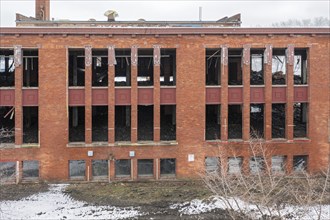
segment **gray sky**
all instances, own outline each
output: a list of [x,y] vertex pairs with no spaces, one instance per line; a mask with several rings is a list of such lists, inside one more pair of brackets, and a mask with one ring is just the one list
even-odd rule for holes
[[[90,18],[105,21],[106,17],[103,15],[105,11],[111,9],[117,11],[119,17],[115,19],[119,21],[136,20],[142,18],[146,20],[165,20],[169,21],[176,20],[195,21],[199,19],[199,6],[203,7],[202,20],[217,20],[225,16],[230,16],[239,13],[242,15],[242,26],[250,27],[261,26],[269,26],[273,23],[287,20],[291,18],[303,19],[323,16],[329,18],[330,10],[330,0],[300,1],[296,0],[290,1],[283,0],[265,1],[258,0],[252,1],[244,0],[238,1],[232,0],[190,1],[186,0],[176,1],[141,1],[133,0],[129,1],[125,0],[118,1],[104,0],[51,0],[51,18],[59,19],[82,20],[87,20]],[[34,16],[34,0],[0,0],[0,12],[1,16],[0,27],[15,26],[15,12],[28,16]]]

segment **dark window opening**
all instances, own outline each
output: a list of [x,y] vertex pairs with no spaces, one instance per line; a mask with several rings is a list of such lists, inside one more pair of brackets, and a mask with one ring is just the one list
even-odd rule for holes
[[242,139],[242,106],[240,105],[229,105],[228,108],[228,138],[231,139]]
[[85,84],[85,54],[84,49],[69,49],[69,86],[84,86]]
[[296,138],[303,137],[307,137],[307,133],[308,109],[307,103],[294,103],[294,137]]
[[160,108],[160,140],[166,140],[164,141],[172,140],[176,140],[176,106],[174,105],[161,105]]
[[153,161],[154,163],[153,159],[138,159],[138,177],[152,177],[154,175],[153,172]]
[[176,85],[176,50],[174,49],[161,49],[161,57],[160,76],[160,85],[168,86],[172,86]]
[[205,64],[206,81],[206,85],[220,85],[220,78],[221,80],[220,72],[221,64],[220,66],[221,58],[220,60],[221,54],[220,49],[206,49]]
[[39,176],[39,162],[37,161],[23,161],[23,178],[38,178]]
[[95,142],[100,141],[104,141],[104,142],[108,141],[108,106],[92,106],[92,141]]
[[220,159],[217,157],[206,157],[205,160],[205,169],[207,173],[216,173],[220,172]]
[[160,159],[160,176],[162,177],[171,176],[175,176],[176,172],[176,159]]
[[241,157],[229,157],[228,160],[228,174],[240,174],[242,172],[242,168],[243,158]]
[[205,123],[206,121],[205,129],[206,127],[205,135],[205,139],[208,140],[219,140],[220,138],[220,128],[221,124],[220,117],[220,105],[206,105],[206,109],[205,112],[206,116]]
[[307,59],[307,50],[305,49],[295,49],[294,62],[294,84],[308,84],[308,77],[307,64],[308,66]]
[[14,143],[15,141],[15,108],[13,107],[0,107],[0,144],[3,143]]
[[108,86],[108,51],[106,50],[93,50],[92,53],[92,86],[95,87],[104,86]]
[[69,142],[84,142],[85,140],[85,107],[69,107]]
[[11,182],[15,180],[16,174],[16,163],[14,162],[0,162],[0,176],[1,182]]
[[260,138],[264,138],[264,105],[262,104],[251,104],[250,107],[250,128],[251,136],[254,137]]
[[285,133],[286,117],[286,113],[285,115],[286,108],[285,104],[272,104],[272,138],[285,138]]
[[263,85],[264,83],[264,70],[263,66],[264,60],[263,56],[264,52],[263,50],[251,50],[251,59],[250,66],[251,64],[250,80],[250,84],[253,85]]
[[284,49],[273,49],[272,62],[272,84],[275,85],[285,85],[286,83],[286,53]]
[[272,161],[272,172],[276,174],[284,174],[286,169],[286,156],[272,156],[271,163]]
[[115,141],[130,141],[131,139],[131,107],[129,106],[115,106]]
[[92,173],[93,177],[107,177],[108,175],[108,160],[92,160]]
[[154,72],[153,57],[153,49],[138,49],[138,75],[137,79],[138,83],[138,86],[152,86],[153,84],[153,79],[154,75],[153,70]]
[[84,179],[85,177],[86,165],[84,160],[70,160],[69,163],[69,174],[70,178]]
[[26,87],[38,87],[38,50],[23,50],[23,86]]
[[23,107],[23,143],[37,143],[39,142],[38,119],[38,107]]
[[250,158],[250,164],[249,162],[250,172],[252,174],[262,174],[264,172],[265,168],[265,162],[263,157],[257,156],[255,156]]
[[14,55],[14,51],[12,50],[5,50],[1,49],[0,52],[0,87],[14,87],[15,85],[15,74]]
[[242,85],[243,80],[242,71],[242,50],[240,49],[229,49],[228,52],[228,84],[231,85]]
[[121,159],[119,160],[115,160],[115,176],[119,178],[122,177],[130,177],[131,175],[131,160],[129,159]]
[[306,155],[295,155],[297,156],[293,156],[293,168],[294,172],[303,172],[307,171],[308,165],[308,156]]
[[115,73],[115,86],[130,86],[131,84],[131,50],[129,49],[115,49],[116,58]]
[[138,108],[138,140],[141,141],[145,141],[147,140],[152,141],[153,139],[153,132],[154,128],[153,123],[153,106],[143,106],[139,105]]

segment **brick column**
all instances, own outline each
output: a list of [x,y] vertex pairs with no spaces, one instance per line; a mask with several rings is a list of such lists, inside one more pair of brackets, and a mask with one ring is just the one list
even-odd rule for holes
[[154,140],[155,142],[159,142],[160,140],[160,62],[161,58],[160,47],[159,45],[154,45],[153,59],[154,63],[154,88],[153,92],[154,100]]
[[228,48],[226,45],[222,45],[224,46],[221,46],[221,140],[223,141],[227,141],[228,139]]
[[23,62],[22,57],[23,59],[23,54],[22,47],[19,45],[15,45],[14,48],[14,52],[15,72],[15,107],[15,145],[22,145],[23,141],[23,115],[22,98],[22,94],[23,74]]
[[268,141],[272,139],[272,46],[271,44],[267,44],[264,53],[264,65],[263,63],[264,71],[264,81],[265,85],[264,94],[265,98],[264,115],[264,136],[266,141]]
[[[131,51],[131,142],[136,144],[137,140],[137,130],[138,122],[137,124],[138,116],[137,112],[138,96],[137,79],[137,75],[138,55],[138,50],[137,46],[132,46]],[[134,175],[133,178],[134,180]]]
[[287,49],[286,52],[286,59],[287,63],[286,65],[287,85],[287,89],[286,93],[287,97],[286,110],[286,137],[288,141],[292,141],[293,139],[293,114],[294,94],[294,75],[293,77],[294,72],[293,68],[294,62],[294,46],[293,44],[289,44]]
[[115,47],[111,44],[108,48],[108,143],[114,143],[115,141],[115,67],[116,63],[115,52]]
[[91,113],[92,103],[92,47],[90,46],[85,46],[85,143],[87,144],[91,144],[92,142],[92,117]]
[[243,46],[242,68],[243,80],[243,111],[242,118],[243,116],[242,125],[242,130],[243,134],[242,136],[244,141],[248,141],[250,137],[250,51],[251,45],[248,44]]

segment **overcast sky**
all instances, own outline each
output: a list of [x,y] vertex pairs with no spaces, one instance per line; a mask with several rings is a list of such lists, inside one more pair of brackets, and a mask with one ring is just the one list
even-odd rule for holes
[[[263,1],[259,0],[251,1],[245,0],[237,1],[233,0],[189,1],[185,0],[177,1],[141,1],[133,0],[129,1],[123,0],[118,1],[106,0],[51,0],[51,11],[50,16],[56,20],[60,19],[81,20],[87,20],[91,18],[104,21],[108,19],[103,15],[106,10],[111,9],[117,11],[119,17],[115,19],[119,21],[136,20],[142,18],[149,21],[154,20],[171,21],[175,20],[196,21],[199,19],[199,7],[202,6],[202,21],[210,20],[214,21],[226,16],[230,16],[241,12],[242,18],[242,26],[250,27],[261,26],[269,26],[273,23],[287,20],[291,18],[303,19],[323,16],[329,18],[330,10],[330,0],[298,1],[300,0],[289,1],[283,0]],[[0,12],[1,16],[0,27],[15,26],[15,12],[28,16],[34,16],[35,0],[0,0]]]

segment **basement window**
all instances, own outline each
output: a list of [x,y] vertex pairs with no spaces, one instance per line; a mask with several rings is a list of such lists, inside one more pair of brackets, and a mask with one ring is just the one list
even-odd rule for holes
[[250,158],[250,161],[249,165],[251,174],[262,174],[265,169],[265,162],[263,157],[257,156],[255,156]]
[[86,166],[85,161],[86,160],[69,160],[69,177],[72,179],[85,179]]
[[285,104],[272,104],[272,138],[285,138],[285,131],[286,119],[286,115],[285,110],[286,112],[286,108]]
[[308,137],[307,136],[307,130],[308,112],[308,104],[306,103],[294,103],[294,138]]
[[154,121],[153,117],[154,113],[153,111],[154,111],[153,105],[149,106],[146,106],[138,105],[138,140],[141,141],[152,141],[153,139],[154,127],[153,125]]
[[10,182],[15,181],[16,173],[16,162],[0,162],[0,176],[1,182]]
[[95,142],[107,142],[108,140],[108,106],[92,106],[92,141]]
[[231,139],[242,139],[242,105],[229,105],[228,108],[228,138]]
[[165,86],[172,86],[176,85],[176,49],[161,49],[161,57],[160,76],[160,85]]
[[81,106],[82,107],[69,107],[69,142],[84,142],[85,140],[85,107]]
[[297,156],[293,156],[293,168],[294,172],[303,172],[307,171],[308,165],[308,156],[306,155],[295,155]]
[[23,179],[36,178],[40,177],[39,176],[39,161],[33,160],[29,161],[23,161]]
[[220,159],[217,157],[206,157],[205,160],[205,169],[207,173],[216,173],[220,172]]
[[38,107],[23,107],[23,143],[39,143],[39,133],[38,126],[39,128],[38,111]]
[[108,52],[107,50],[103,50],[97,49],[92,51],[92,86],[94,87],[98,87],[102,86],[107,87],[108,85]]
[[69,49],[69,86],[85,86],[85,53],[84,49]]
[[23,87],[38,87],[38,50],[23,50]]
[[305,49],[295,49],[294,56],[294,84],[298,85],[307,84],[308,84],[308,73],[307,66],[308,68],[307,59],[307,50]]
[[160,108],[160,140],[165,141],[176,140],[176,106],[174,105],[161,105]]
[[272,156],[271,160],[272,164],[272,172],[275,174],[285,174],[286,163],[287,159],[286,156]]
[[115,141],[130,141],[131,139],[131,106],[115,106]]
[[14,52],[13,50],[5,49],[0,49],[0,87],[14,87],[15,85],[15,73],[14,56]]
[[153,159],[138,159],[138,177],[153,177],[154,173],[153,172]]
[[115,73],[115,86],[130,86],[131,84],[131,50],[129,49],[115,49],[116,58]]
[[286,83],[286,56],[285,49],[273,49],[272,62],[272,84],[275,85],[285,85]]
[[176,173],[176,159],[172,158],[170,159],[160,159],[160,176],[163,177],[174,177]]
[[115,175],[117,178],[126,177],[130,177],[131,175],[131,160],[129,159],[118,159],[120,160],[115,160]]
[[138,49],[138,77],[137,75],[138,86],[153,86],[154,69],[153,60],[153,49]]
[[253,137],[260,138],[264,138],[264,104],[251,104],[250,107],[250,128],[251,136]]
[[228,174],[240,174],[242,171],[242,166],[243,158],[241,157],[229,157],[228,160]]
[[229,49],[228,52],[228,84],[231,85],[242,85],[243,80],[242,71],[242,49]]
[[250,80],[250,84],[253,85],[264,85],[264,71],[263,64],[264,60],[263,56],[264,52],[263,50],[251,50],[251,67]]
[[92,173],[93,177],[100,178],[109,176],[108,175],[108,160],[92,160]]
[[1,106],[0,109],[0,144],[3,143],[14,143],[15,141],[15,108],[11,106],[5,107],[6,106]]
[[220,85],[221,76],[220,75],[220,70],[221,66],[220,63],[221,53],[220,49],[206,49],[205,64],[206,81],[206,85]]
[[206,127],[205,135],[205,139],[208,140],[219,140],[220,138],[220,128],[221,124],[220,119],[220,105],[206,105],[206,108],[205,113],[206,117],[205,122],[206,122],[205,129]]

